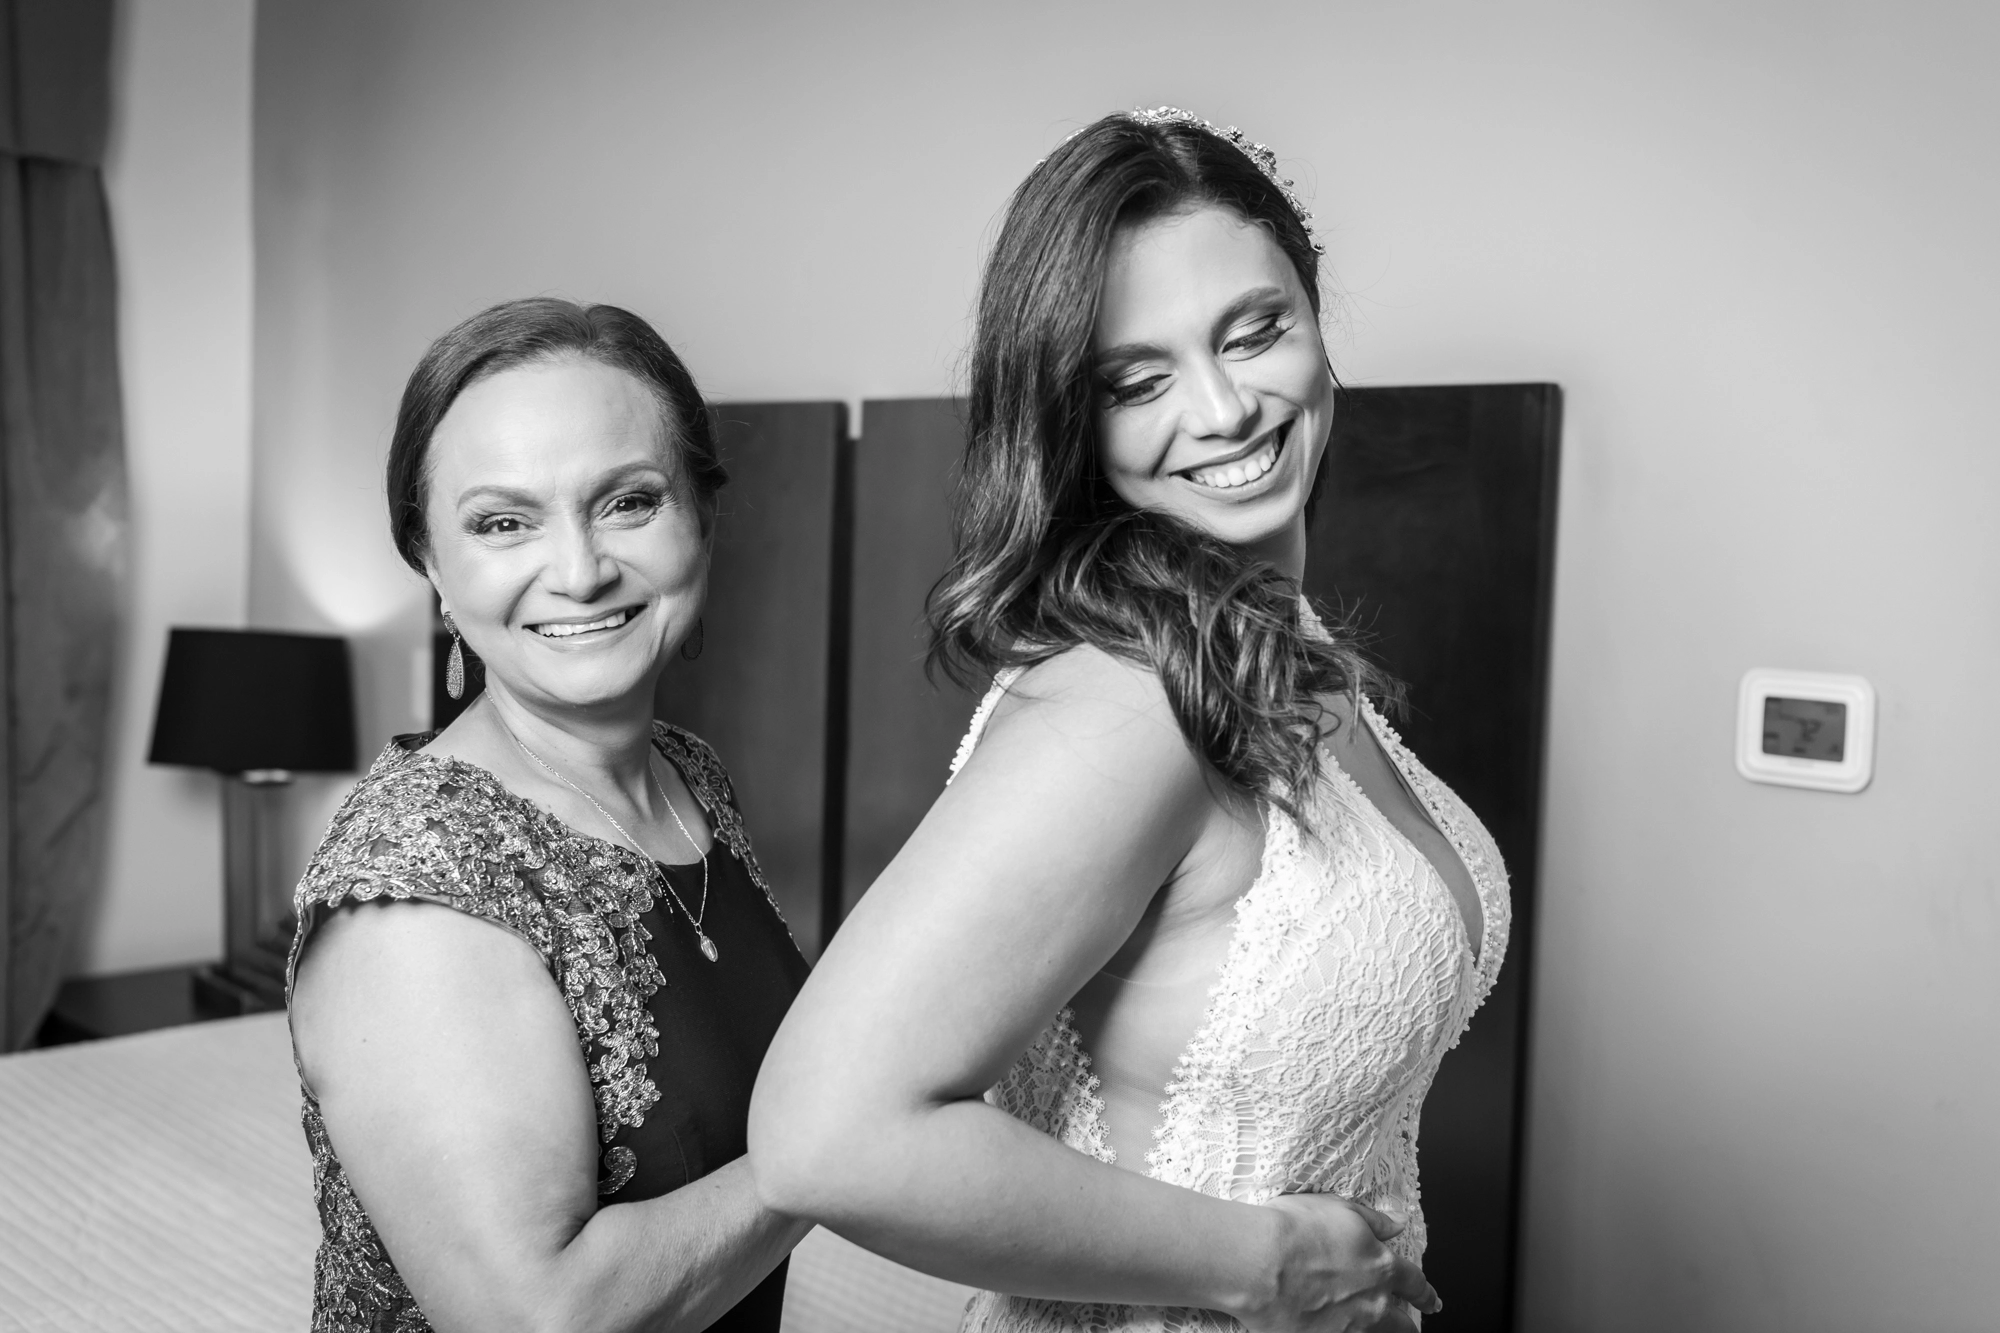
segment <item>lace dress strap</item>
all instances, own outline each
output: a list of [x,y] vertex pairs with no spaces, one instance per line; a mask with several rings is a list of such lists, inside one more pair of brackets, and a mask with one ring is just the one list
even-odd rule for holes
[[[1482,937],[1476,942],[1476,1004],[1492,989],[1506,949],[1510,927],[1511,905],[1508,875],[1496,841],[1468,805],[1432,773],[1403,742],[1397,730],[1366,697],[1361,702],[1361,715],[1429,818],[1457,854],[1473,882],[1482,910]],[[1310,637],[1329,642],[1333,637],[1307,597],[1301,594],[1299,602],[1302,629]]]
[[1510,878],[1496,840],[1475,813],[1451,788],[1435,776],[1405,743],[1397,730],[1369,700],[1363,699],[1363,711],[1380,744],[1434,824],[1459,857],[1473,883],[1481,908],[1481,938],[1474,942],[1477,980],[1475,994],[1481,1002],[1494,985],[1506,951],[1511,925]]
[[1000,700],[1025,671],[1025,667],[1013,666],[1002,669],[995,677],[992,684],[973,713],[968,729],[961,741],[951,764],[947,784],[957,776],[973,752]]

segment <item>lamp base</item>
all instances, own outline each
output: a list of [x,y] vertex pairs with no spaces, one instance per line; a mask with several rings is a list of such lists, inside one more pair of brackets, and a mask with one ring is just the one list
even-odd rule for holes
[[234,1016],[282,1010],[285,1006],[283,983],[262,974],[234,967],[225,962],[199,968],[192,974],[191,985],[197,1010],[204,1014]]

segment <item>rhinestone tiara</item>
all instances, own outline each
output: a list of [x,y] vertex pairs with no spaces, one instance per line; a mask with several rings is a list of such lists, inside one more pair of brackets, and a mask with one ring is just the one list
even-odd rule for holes
[[1146,109],[1136,109],[1128,114],[1130,119],[1144,125],[1180,124],[1200,129],[1230,144],[1251,161],[1281,192],[1297,216],[1316,253],[1324,254],[1324,248],[1315,231],[1312,215],[1295,191],[1293,180],[1280,175],[1274,150],[1251,139],[1236,127],[1219,127],[1186,110],[1171,105]]

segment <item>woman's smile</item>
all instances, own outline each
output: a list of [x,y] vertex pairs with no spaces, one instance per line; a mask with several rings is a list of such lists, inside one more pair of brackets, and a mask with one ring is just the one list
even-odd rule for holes
[[1179,469],[1175,474],[1206,491],[1227,493],[1227,498],[1240,500],[1261,494],[1276,482],[1259,485],[1275,474],[1288,442],[1294,422],[1289,420],[1273,430],[1264,433],[1239,449],[1198,466]]
[[527,624],[525,628],[543,638],[564,644],[580,646],[605,642],[634,621],[647,609],[645,604],[618,609],[594,619],[586,620],[569,619],[565,620],[553,619]]

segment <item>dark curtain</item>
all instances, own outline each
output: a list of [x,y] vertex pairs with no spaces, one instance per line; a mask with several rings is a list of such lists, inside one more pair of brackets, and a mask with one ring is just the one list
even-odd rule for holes
[[101,872],[108,762],[107,738],[125,530],[125,480],[115,332],[115,273],[101,165],[109,117],[111,6],[109,0],[0,0],[0,587],[5,589],[0,614],[0,809],[0,900],[7,932],[0,958],[0,1050],[27,1045],[54,997],[66,959]]

